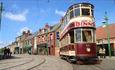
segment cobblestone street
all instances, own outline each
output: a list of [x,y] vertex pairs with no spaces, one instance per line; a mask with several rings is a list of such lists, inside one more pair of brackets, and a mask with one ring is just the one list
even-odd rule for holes
[[115,70],[115,65],[114,67],[115,63],[115,58],[113,57],[109,58],[108,56],[106,59],[100,59],[102,60],[101,64],[89,65],[79,65],[66,62],[68,61],[63,60],[58,57],[54,56],[38,55],[32,55],[25,54],[21,55],[15,55],[15,57],[11,59],[1,60],[0,61],[0,70]]

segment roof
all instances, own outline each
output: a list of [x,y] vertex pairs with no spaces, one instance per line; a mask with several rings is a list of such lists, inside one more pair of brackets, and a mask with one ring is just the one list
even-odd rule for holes
[[[96,38],[99,39],[106,39],[107,38],[107,34],[106,29],[101,26],[97,28],[96,33]],[[110,33],[110,38],[115,38],[115,23],[108,25],[108,29]]]
[[56,24],[52,27],[51,32],[56,30],[57,29],[58,29],[61,24],[59,23]]

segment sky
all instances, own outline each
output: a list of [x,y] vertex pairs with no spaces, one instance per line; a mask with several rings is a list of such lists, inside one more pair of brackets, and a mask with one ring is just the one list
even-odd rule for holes
[[96,25],[96,27],[102,26],[102,24],[104,16],[104,12],[107,11],[107,14],[109,19],[109,23],[115,23],[115,0],[0,0],[0,2],[3,2],[3,7],[2,20],[1,24],[0,39],[0,47],[3,47],[15,41],[15,38],[20,35],[21,35],[22,31],[30,29],[29,30],[33,33],[37,31],[41,28],[47,23],[50,25],[54,25],[54,24],[58,23],[61,18],[62,17],[63,17],[70,5],[77,3],[86,2],[93,4],[95,6],[94,10],[94,14]]

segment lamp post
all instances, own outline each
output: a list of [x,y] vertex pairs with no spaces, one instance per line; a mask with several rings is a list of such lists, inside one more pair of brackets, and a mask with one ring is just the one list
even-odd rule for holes
[[108,21],[107,12],[105,12],[104,20],[106,21],[103,22],[103,26],[105,29],[107,34],[108,44],[109,57],[111,57],[111,53],[110,40],[110,32],[108,28]]

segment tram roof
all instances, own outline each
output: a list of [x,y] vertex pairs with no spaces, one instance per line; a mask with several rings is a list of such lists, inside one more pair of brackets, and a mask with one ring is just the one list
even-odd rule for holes
[[78,3],[71,5],[68,9],[68,10],[75,5],[79,5],[82,4],[87,5],[91,5],[92,8],[94,8],[94,5],[90,3],[82,2],[84,3]]

